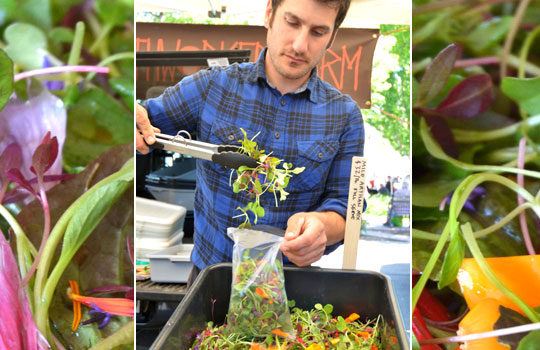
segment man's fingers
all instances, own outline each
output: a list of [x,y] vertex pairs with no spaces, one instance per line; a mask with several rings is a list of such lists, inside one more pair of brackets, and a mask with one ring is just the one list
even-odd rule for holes
[[142,136],[137,130],[136,133],[136,150],[142,154],[146,154],[149,152],[149,148]]
[[301,255],[293,253],[285,253],[288,259],[296,265],[301,267],[308,266],[315,262],[319,260],[323,254],[325,249],[324,245],[322,248],[319,248],[312,251],[305,255]]
[[310,247],[312,244],[313,239],[308,234],[304,233],[304,234],[298,236],[290,240],[285,240],[282,244],[282,251],[289,251],[293,252],[293,251],[298,253],[303,247]]
[[285,240],[288,241],[292,240],[299,236],[302,232],[302,229],[305,222],[305,218],[304,216],[300,216],[297,220],[290,220],[292,221],[287,227],[285,235]]
[[146,109],[138,104],[136,106],[136,122],[137,128],[142,135],[144,140],[147,144],[152,144],[155,142],[154,129],[150,123]]

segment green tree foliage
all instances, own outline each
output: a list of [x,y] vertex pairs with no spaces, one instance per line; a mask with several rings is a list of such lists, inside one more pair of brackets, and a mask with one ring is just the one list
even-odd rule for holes
[[366,121],[382,133],[384,137],[388,139],[393,147],[402,155],[409,155],[410,134],[409,130],[410,120],[410,27],[402,25],[382,25],[378,46],[375,53],[372,80],[372,109],[362,111]]

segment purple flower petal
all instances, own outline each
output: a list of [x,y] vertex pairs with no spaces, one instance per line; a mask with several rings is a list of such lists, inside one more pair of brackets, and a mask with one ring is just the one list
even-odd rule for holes
[[[49,80],[45,81],[45,87],[49,90],[63,90],[64,88],[64,82],[62,81]],[[52,67],[52,65],[46,54],[44,57],[43,68],[47,68]]]
[[105,313],[105,316],[101,323],[98,326],[99,329],[102,329],[110,322],[111,316],[109,313]]
[[65,85],[63,81],[58,81],[53,80],[49,81],[47,81],[46,80],[45,85],[48,90],[63,90],[65,86]]
[[[468,212],[475,212],[476,210],[474,204],[476,200],[484,196],[487,192],[485,188],[481,186],[477,186],[469,195],[463,206],[463,209]],[[439,208],[441,211],[445,209],[446,204],[450,202],[452,198],[453,194],[453,192],[452,192],[446,196],[441,203],[441,204]]]
[[81,322],[86,325],[91,323],[100,322],[98,326],[99,329],[103,329],[110,321],[111,317],[111,314],[103,310],[96,305],[94,304],[90,304],[91,308],[92,308],[89,312],[90,315],[96,315],[88,320]]
[[[65,108],[61,100],[44,89],[39,95],[31,97],[28,101],[21,101],[13,96],[0,113],[0,146],[0,153],[9,145],[15,142],[19,144],[22,148],[22,165],[20,169],[25,178],[29,179],[34,177],[30,170],[32,163],[32,155],[41,142],[46,133],[50,132],[52,136],[56,136],[58,143],[58,149],[62,149],[66,135],[66,122],[67,118]],[[62,173],[62,158],[58,157],[47,172],[49,174],[57,175]],[[52,187],[55,183],[49,183],[46,188]]]

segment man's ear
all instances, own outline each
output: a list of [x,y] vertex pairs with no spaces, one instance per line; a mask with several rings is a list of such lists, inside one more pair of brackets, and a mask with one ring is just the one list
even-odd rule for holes
[[336,29],[332,34],[332,36],[326,48],[327,49],[328,49],[332,46],[338,31],[338,29]]
[[266,29],[269,29],[271,27],[272,17],[272,0],[268,0],[265,12],[265,16],[264,25]]

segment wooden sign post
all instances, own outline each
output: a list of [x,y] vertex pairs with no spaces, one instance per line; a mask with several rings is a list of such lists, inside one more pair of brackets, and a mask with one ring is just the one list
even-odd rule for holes
[[347,212],[344,244],[343,269],[356,269],[356,265],[358,245],[360,235],[362,214],[363,214],[364,202],[366,167],[366,158],[355,156],[352,161]]

